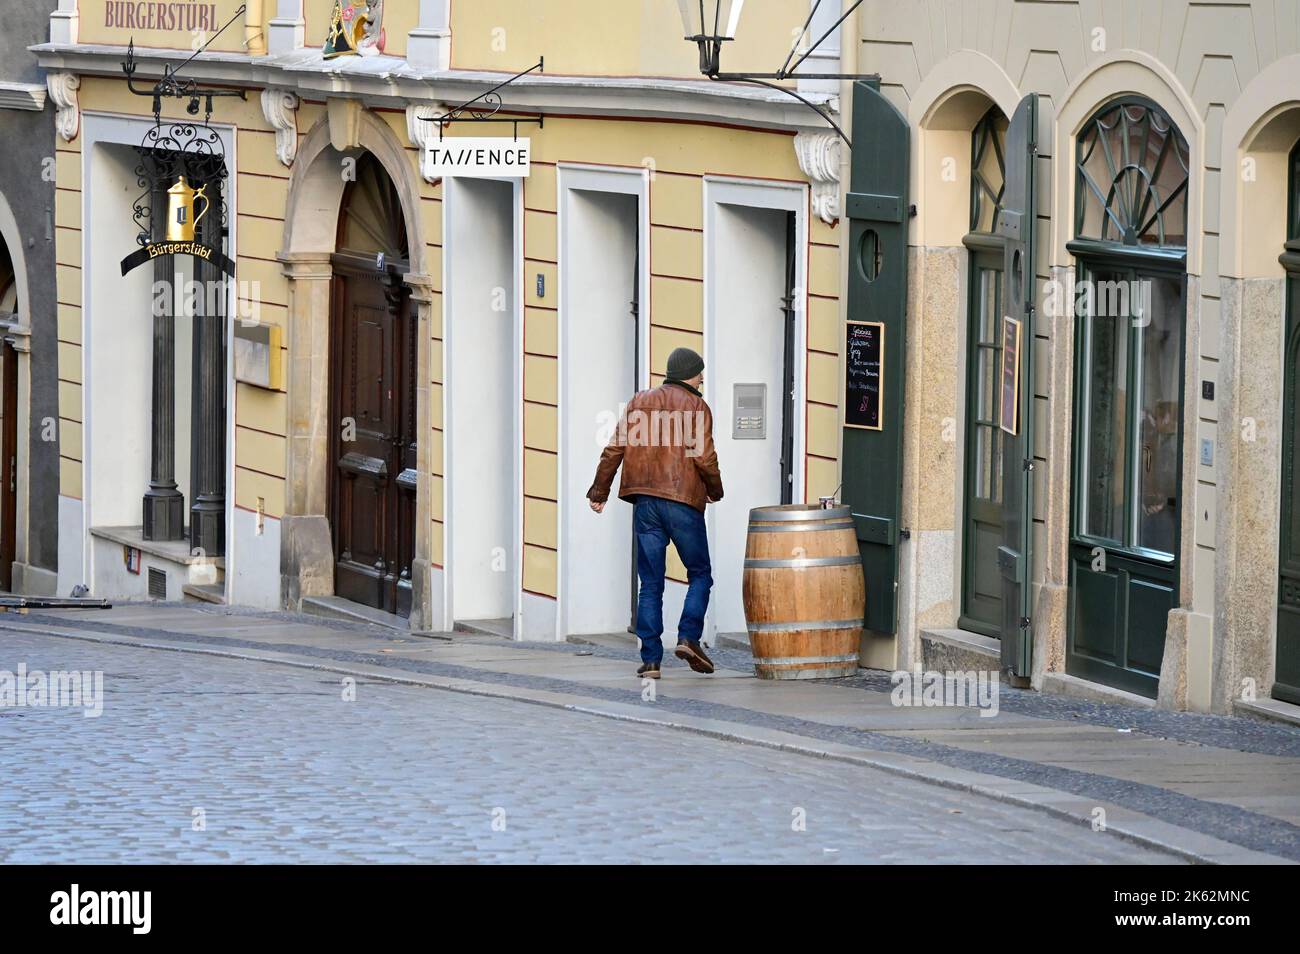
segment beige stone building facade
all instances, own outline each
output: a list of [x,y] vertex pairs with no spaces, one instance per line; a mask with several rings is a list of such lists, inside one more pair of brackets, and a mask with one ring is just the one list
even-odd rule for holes
[[[858,67],[881,73],[883,91],[911,123],[913,198],[905,518],[913,529],[903,559],[901,620],[894,661],[989,658],[997,653],[996,623],[982,634],[965,624],[973,603],[970,537],[978,531],[978,422],[978,352],[998,340],[980,335],[980,244],[969,212],[981,132],[1001,137],[1025,96],[1037,93],[1035,246],[1038,307],[1032,318],[1032,668],[1024,674],[1035,687],[1072,691],[1125,684],[1124,672],[1140,676],[1139,692],[1168,707],[1225,712],[1252,700],[1269,708],[1294,697],[1293,468],[1295,342],[1289,338],[1287,256],[1295,241],[1295,149],[1300,131],[1300,4],[1276,0],[1220,6],[1158,0],[1040,4],[993,0],[954,3],[888,0],[864,7],[855,43]],[[1091,523],[1110,507],[1098,476],[1104,400],[1124,403],[1124,381],[1113,378],[1124,348],[1142,376],[1126,382],[1150,395],[1158,361],[1173,385],[1128,431],[1127,480],[1139,488],[1157,480],[1162,454],[1172,459],[1161,501],[1127,489],[1133,522],[1117,516],[1111,543]],[[1156,303],[1132,335],[1107,351],[1097,320],[1049,306],[1052,291],[1130,266],[1139,277],[1158,263]],[[1122,630],[1126,602],[1143,573],[1126,569],[1124,556],[1172,571],[1169,614],[1133,622],[1128,659],[1122,632],[1109,647],[1096,640],[1097,620],[1084,618],[1102,602]],[[1182,329],[1182,352],[1156,357],[1153,331],[1164,309],[1172,341]],[[1125,138],[1116,124],[1131,126],[1131,149],[1097,175],[1102,149]],[[1147,217],[1186,180],[1157,225]],[[1098,229],[1104,197],[1113,213],[1109,236]],[[1123,234],[1125,198],[1134,217],[1149,219]],[[1148,511],[1161,509],[1177,518],[1161,531]],[[1114,554],[1112,565],[1098,573],[1090,561]],[[1173,141],[1163,160],[1155,142]],[[1144,550],[1140,536],[1163,539]]]

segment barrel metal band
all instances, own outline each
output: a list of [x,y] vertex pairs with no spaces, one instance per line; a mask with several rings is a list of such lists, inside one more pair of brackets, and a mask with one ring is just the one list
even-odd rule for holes
[[852,565],[861,563],[860,553],[855,555],[783,559],[745,559],[744,564],[745,569],[787,568],[800,569],[818,567]]
[[823,509],[816,507],[795,507],[789,510],[781,510],[774,508],[753,508],[750,512],[750,521],[766,523],[771,522],[781,522],[804,521],[819,519],[838,519],[851,518],[851,508],[847,506],[839,506],[832,508]]
[[749,526],[749,533],[795,532],[807,532],[852,530],[855,526],[852,520],[842,520],[844,521],[828,522],[791,523],[782,525],[768,526]]
[[822,630],[861,629],[863,625],[863,619],[851,619],[812,621],[747,623],[748,632],[792,632]]
[[858,663],[859,659],[858,653],[825,656],[805,657],[755,657],[755,666],[797,666],[802,664],[819,663]]

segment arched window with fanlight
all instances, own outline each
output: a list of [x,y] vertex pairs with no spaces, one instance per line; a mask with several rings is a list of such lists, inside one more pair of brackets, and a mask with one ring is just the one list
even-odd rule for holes
[[969,232],[963,240],[970,253],[965,402],[965,430],[962,583],[959,625],[964,629],[995,637],[1000,634],[1002,586],[997,566],[997,551],[1002,539],[1002,434],[998,426],[998,396],[997,375],[1001,360],[1000,318],[1002,314],[1003,239],[995,233],[1005,191],[1007,117],[995,105],[986,112],[972,132]]
[[1163,655],[1168,612],[1177,602],[1180,539],[1184,330],[1186,321],[1186,264],[1190,155],[1187,141],[1165,111],[1149,100],[1130,96],[1104,105],[1079,131],[1075,161],[1074,238],[1067,246],[1076,259],[1074,454],[1069,628],[1066,667],[1071,674],[1154,697]]

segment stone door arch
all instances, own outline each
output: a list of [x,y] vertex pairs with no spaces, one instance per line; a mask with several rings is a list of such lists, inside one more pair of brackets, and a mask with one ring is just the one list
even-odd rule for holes
[[412,154],[384,120],[354,101],[330,100],[326,115],[300,141],[290,181],[280,262],[288,281],[288,406],[285,510],[281,528],[281,601],[286,609],[299,610],[303,598],[334,593],[334,558],[329,525],[330,422],[328,394],[330,344],[331,256],[336,250],[338,217],[348,173],[363,152],[373,154],[395,185],[407,231],[410,271],[403,276],[416,310],[416,429],[417,433],[415,555],[412,565],[411,628],[427,628],[431,619],[429,577],[431,542],[429,479],[429,333],[433,282],[425,273],[425,238],[420,196],[420,179]]

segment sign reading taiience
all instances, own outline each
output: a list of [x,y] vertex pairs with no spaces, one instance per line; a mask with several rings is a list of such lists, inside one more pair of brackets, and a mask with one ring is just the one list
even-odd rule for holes
[[434,135],[426,145],[428,174],[434,177],[501,177],[505,178],[528,177],[530,169],[530,142],[529,138],[477,137],[438,138]]

